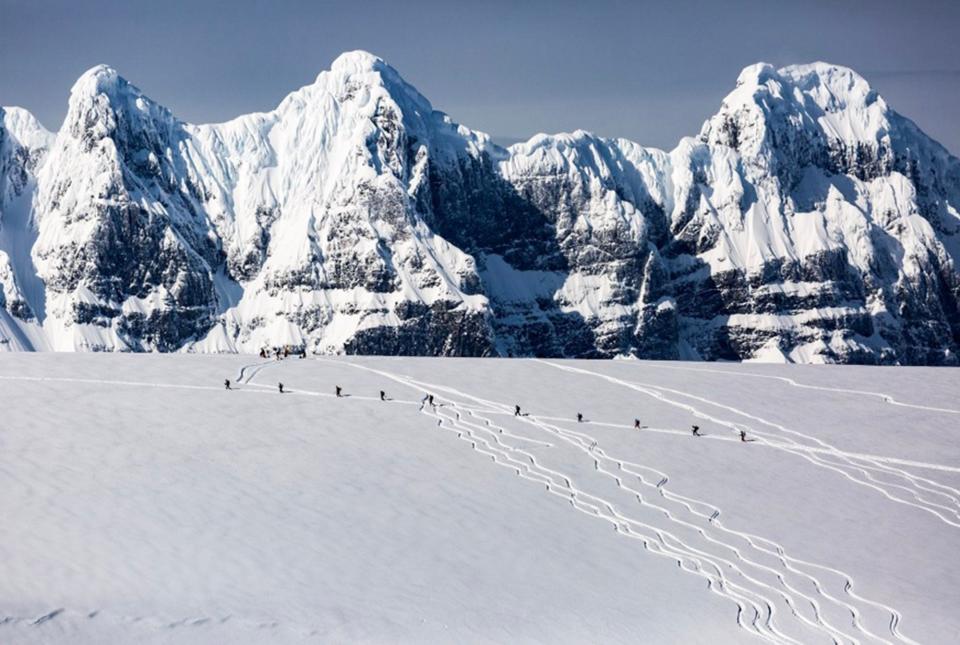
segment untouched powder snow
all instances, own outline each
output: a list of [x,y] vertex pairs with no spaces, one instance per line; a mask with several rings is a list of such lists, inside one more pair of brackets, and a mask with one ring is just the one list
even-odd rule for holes
[[[957,640],[960,563],[960,406],[955,402],[960,376],[955,370],[606,361],[354,358],[259,361],[240,356],[81,354],[7,354],[0,367],[0,643],[514,642],[801,643],[945,643]],[[434,394],[437,407],[422,404],[426,393]]]

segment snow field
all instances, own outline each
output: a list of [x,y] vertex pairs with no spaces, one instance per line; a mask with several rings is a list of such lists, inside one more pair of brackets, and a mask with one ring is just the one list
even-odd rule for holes
[[[945,642],[957,632],[954,552],[960,527],[960,468],[951,439],[959,419],[946,394],[958,384],[951,371],[708,365],[639,362],[354,358],[260,361],[243,356],[6,355],[0,365],[0,481],[8,493],[0,504],[0,561],[6,569],[0,595],[0,641],[87,642],[133,639],[150,642],[444,641],[635,642],[638,633],[655,642]],[[438,407],[420,406],[426,392],[434,394]],[[823,391],[824,383],[859,392]],[[513,417],[515,402],[530,416]],[[333,397],[337,383],[349,396]],[[689,435],[695,422],[705,437]],[[647,427],[633,431],[635,416]]]

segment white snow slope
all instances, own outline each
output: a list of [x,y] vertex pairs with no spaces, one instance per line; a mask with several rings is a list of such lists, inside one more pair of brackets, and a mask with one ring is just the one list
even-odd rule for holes
[[[698,643],[958,642],[960,558],[960,406],[956,402],[960,373],[954,370],[599,361],[343,358],[260,362],[236,355],[6,354],[0,365],[0,643],[205,642],[619,642]],[[434,394],[439,407],[420,409],[425,392]],[[512,416],[515,402],[530,416]],[[349,396],[333,397],[337,383]]]

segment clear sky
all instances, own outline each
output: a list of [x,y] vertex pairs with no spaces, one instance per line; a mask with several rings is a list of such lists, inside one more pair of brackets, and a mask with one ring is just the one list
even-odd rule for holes
[[518,1],[391,1],[123,0],[0,0],[0,104],[29,108],[50,130],[60,127],[70,86],[84,70],[105,62],[185,121],[198,122],[222,121],[246,112],[271,109],[289,92],[312,81],[342,51],[364,48],[385,58],[440,109],[466,125],[506,140],[582,128],[607,136],[621,136],[646,144],[671,149],[682,135],[693,135],[716,109],[744,66],[761,60],[778,65],[821,60],[849,66],[863,74],[894,108],[912,119],[955,154],[960,154],[960,1],[893,1],[727,0],[723,2]]

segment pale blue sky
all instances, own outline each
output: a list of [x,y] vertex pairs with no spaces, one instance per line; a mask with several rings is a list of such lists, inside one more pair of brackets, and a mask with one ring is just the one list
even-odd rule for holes
[[438,107],[462,123],[502,138],[524,138],[538,131],[552,132],[584,128],[605,136],[629,137],[643,144],[671,148],[682,135],[695,134],[733,86],[741,67],[762,60],[778,65],[821,60],[847,65],[859,71],[898,109],[956,154],[960,153],[960,2],[795,2],[736,0],[724,2],[471,2],[366,2],[126,0],[0,0],[0,104],[27,107],[51,130],[60,127],[71,83],[90,66],[106,62],[185,121],[221,121],[249,111],[272,109],[288,92],[312,81],[341,51],[364,48],[385,58]]

